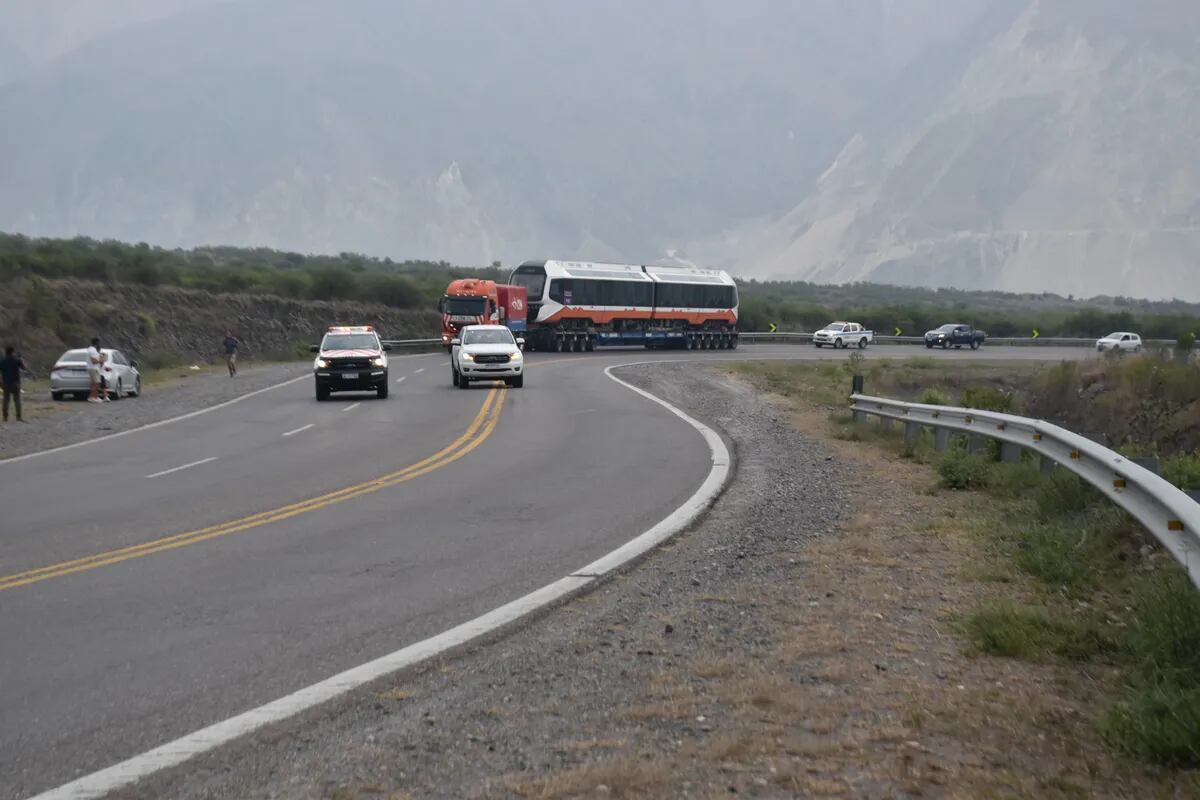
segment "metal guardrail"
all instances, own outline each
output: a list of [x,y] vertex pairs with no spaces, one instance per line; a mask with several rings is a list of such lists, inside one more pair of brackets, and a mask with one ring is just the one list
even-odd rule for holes
[[393,340],[381,339],[381,343],[393,347],[415,347],[424,346],[441,345],[443,341],[439,338],[429,338],[427,339],[417,339]]
[[861,421],[868,415],[878,416],[884,426],[900,420],[905,426],[905,437],[911,441],[922,427],[933,429],[935,449],[945,451],[950,445],[950,437],[955,434],[995,439],[1002,443],[1002,458],[1010,461],[1019,459],[1022,449],[1041,456],[1044,470],[1058,465],[1069,470],[1094,487],[1137,519],[1186,569],[1194,585],[1200,589],[1200,502],[1156,474],[1116,452],[1080,435],[1043,421],[1007,414],[948,406],[926,405],[854,393],[851,397],[851,407],[856,420]]

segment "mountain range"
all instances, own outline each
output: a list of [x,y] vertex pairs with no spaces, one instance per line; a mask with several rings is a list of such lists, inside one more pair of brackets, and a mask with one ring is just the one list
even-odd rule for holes
[[806,0],[509,1],[448,0],[0,0],[0,229],[39,235],[87,235],[175,245],[222,243],[484,263],[550,256],[633,261],[682,261],[724,266],[743,276],[1200,299],[1200,125],[1200,4],[1185,0]]

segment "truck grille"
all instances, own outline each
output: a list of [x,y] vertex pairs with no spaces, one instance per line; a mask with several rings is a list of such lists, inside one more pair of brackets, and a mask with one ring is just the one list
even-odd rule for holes
[[507,364],[510,360],[509,354],[482,354],[475,356],[475,363],[480,364]]
[[330,366],[334,368],[357,369],[368,369],[370,366],[370,360],[366,358],[329,358]]

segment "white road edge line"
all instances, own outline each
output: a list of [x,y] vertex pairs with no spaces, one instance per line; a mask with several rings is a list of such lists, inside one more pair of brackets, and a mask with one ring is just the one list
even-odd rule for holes
[[[310,375],[306,374],[273,385],[252,391],[216,405],[158,421],[127,430],[40,451],[0,459],[0,466],[64,451],[121,437],[203,415],[235,404],[252,397],[308,379]],[[436,355],[431,353],[392,356],[391,360],[428,357]]]
[[265,726],[276,723],[359,688],[382,677],[441,654],[501,628],[588,587],[604,575],[632,561],[690,526],[715,500],[728,480],[731,468],[729,452],[719,434],[667,402],[612,375],[612,369],[651,362],[612,365],[604,370],[609,379],[664,407],[700,432],[710,449],[712,466],[705,480],[691,497],[656,525],[615,550],[571,574],[449,630],[343,672],[274,701],[212,725],[114,765],[38,795],[29,800],[90,800],[131,785],[161,770],[173,767]]
[[289,437],[314,427],[315,423],[311,423],[295,429],[284,433],[283,432],[282,437]]
[[212,406],[126,430],[70,444],[0,460],[0,466],[73,449],[84,446],[110,440],[192,418],[230,406],[252,397],[304,380],[309,379],[310,375],[302,375],[273,385],[249,392],[227,401]]
[[349,405],[342,409],[345,413],[353,410],[361,405],[361,402],[356,402]]
[[414,374],[419,374],[423,372],[424,372],[424,368],[420,368],[416,370],[415,369]]
[[211,457],[154,473],[145,476],[145,478],[150,479],[178,472],[215,461],[218,457]]

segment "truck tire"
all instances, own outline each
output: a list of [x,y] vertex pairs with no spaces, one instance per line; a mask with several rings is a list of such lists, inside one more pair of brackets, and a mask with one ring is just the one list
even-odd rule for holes
[[518,389],[523,388],[523,375],[521,375],[511,379],[507,382],[509,387]]
[[315,391],[316,401],[321,402],[328,400],[329,396],[329,389],[318,384]]
[[389,386],[386,379],[376,387],[377,399],[383,400],[387,398],[389,393]]
[[471,380],[460,374],[459,376],[457,385],[459,389],[463,389],[464,390],[469,388],[470,381]]
[[64,393],[60,391],[52,391],[51,394],[52,400],[57,401],[63,401]]
[[823,343],[818,342],[814,342],[815,347],[819,349],[824,347]]
[[927,349],[933,349],[933,343],[926,341],[925,345]]
[[943,340],[941,344],[943,350],[945,350],[949,348],[949,341],[947,340]]
[[842,339],[840,338],[835,340],[834,345],[835,349],[844,349],[846,346]]
[[730,349],[737,349],[738,345],[738,340],[739,338],[737,333],[733,333],[731,337],[730,345]]
[[977,341],[972,341],[970,346],[972,350],[978,350],[981,344]]
[[596,341],[594,336],[590,335],[586,337],[585,344],[585,352],[594,352],[595,346]]
[[459,375],[456,369],[452,366],[452,384],[454,387],[458,387],[460,382]]
[[867,340],[864,336],[858,339],[858,347],[860,350],[866,348],[867,344]]

